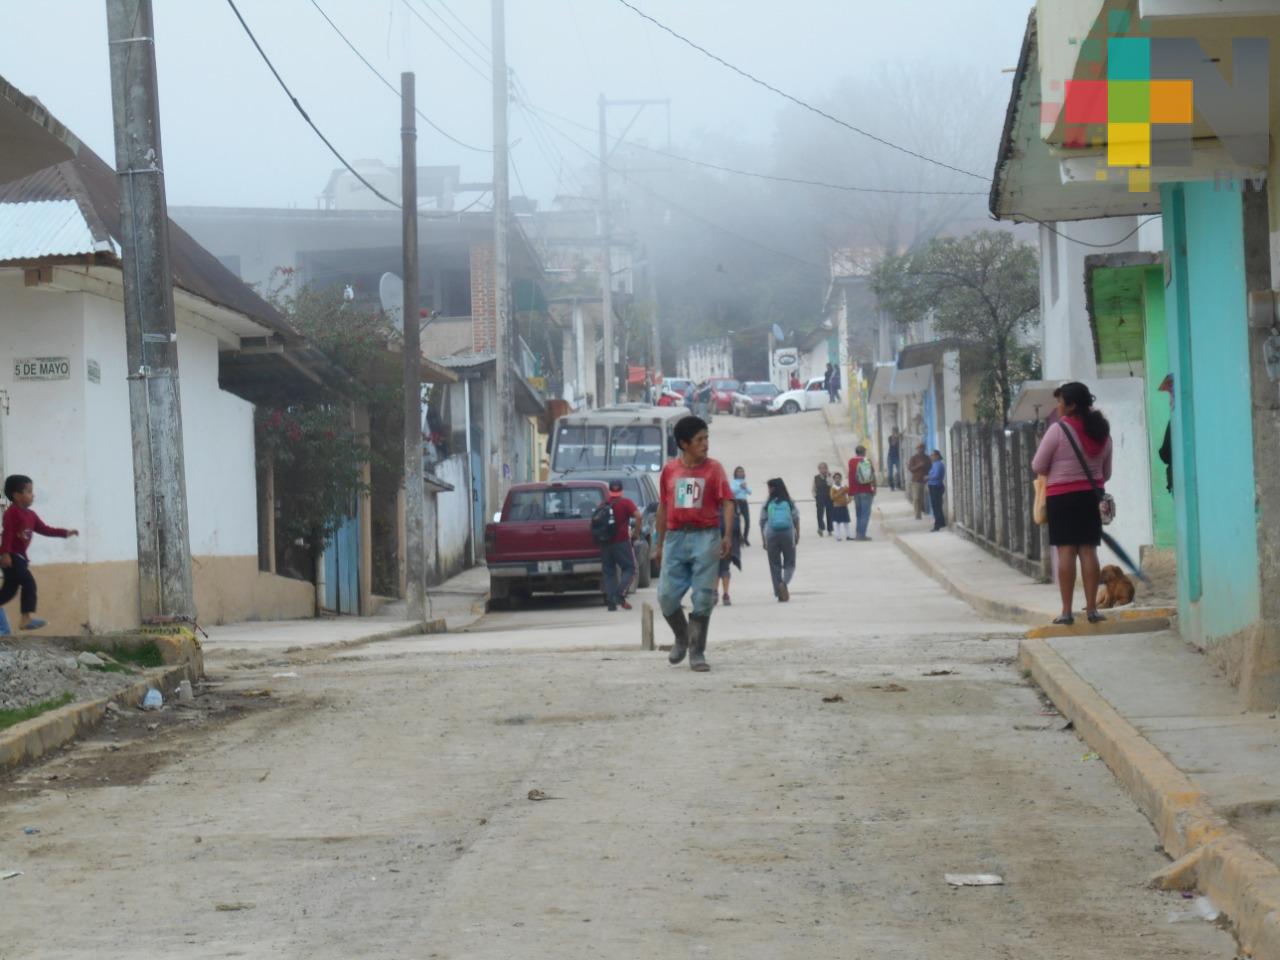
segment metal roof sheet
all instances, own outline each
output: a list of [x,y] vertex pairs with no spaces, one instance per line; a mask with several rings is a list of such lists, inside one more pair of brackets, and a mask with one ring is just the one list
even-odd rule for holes
[[92,255],[99,246],[75,199],[59,199],[20,203],[0,203],[0,262],[64,256]]

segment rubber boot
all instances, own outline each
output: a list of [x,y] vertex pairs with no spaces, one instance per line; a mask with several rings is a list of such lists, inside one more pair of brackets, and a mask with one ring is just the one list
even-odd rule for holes
[[705,653],[709,623],[709,617],[694,614],[689,617],[689,643],[690,647],[689,660],[691,669],[698,672],[708,672],[710,668],[705,659]]
[[0,607],[0,636],[11,636],[11,631],[10,624],[6,613],[2,607]]
[[689,634],[689,623],[682,608],[664,618],[673,631],[674,639],[673,645],[669,655],[669,662],[673,665],[681,663],[684,659],[688,650]]

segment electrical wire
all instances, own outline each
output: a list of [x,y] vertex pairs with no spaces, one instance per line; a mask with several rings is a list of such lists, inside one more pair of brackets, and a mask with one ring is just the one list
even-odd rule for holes
[[451,7],[443,0],[434,0],[437,4],[450,14],[451,17],[460,24],[465,32],[475,39],[482,49],[489,53],[490,50],[489,44],[473,31],[467,23],[453,11]]
[[267,55],[244,19],[233,0],[226,0],[247,35],[265,63],[298,112],[333,155],[350,173],[377,197],[396,209],[401,209],[401,205],[379,191],[352,166],[334,146],[310,117],[297,98],[291,91]]
[[477,66],[448,41],[443,34],[414,7],[409,0],[402,0],[403,5],[432,33],[437,37],[444,46],[448,49],[464,64],[488,83],[492,83],[492,79],[485,70]]
[[491,68],[491,63],[488,54],[488,47],[484,46],[484,53],[478,50],[430,4],[429,0],[419,0],[422,6],[430,12],[458,41],[465,49],[487,67]]
[[[329,16],[316,0],[308,0],[311,4],[363,64],[390,90],[398,97],[402,96],[400,90],[379,71],[361,52]],[[415,106],[415,113],[426,124],[448,140],[466,149],[481,153],[492,153],[491,149],[477,147],[462,141],[447,132]]]
[[[812,179],[771,174],[732,167],[698,159],[653,147],[613,134],[608,134],[609,138],[619,145],[625,145],[651,154],[705,168],[763,180],[815,187],[848,192],[919,196],[986,196],[989,191],[931,191],[867,187],[834,183]],[[588,132],[598,132],[591,127],[544,108],[537,107],[530,103],[530,108]]]
[[1109,243],[1099,243],[1082,240],[1072,237],[1060,231],[1051,223],[1039,219],[1028,214],[1017,212],[1011,212],[1003,216],[1008,219],[1019,217],[1035,222],[1060,238],[1082,246],[1098,249],[1106,249],[1118,246],[1126,242],[1148,224],[1160,218],[1160,214],[1153,215],[1139,222],[1133,229],[1117,240]]
[[548,127],[592,159],[645,193],[686,217],[777,257],[783,258],[825,274],[829,272],[828,267],[769,246],[701,215],[674,201],[603,160],[595,152],[581,144],[553,124],[547,122]]
[[628,0],[616,1],[639,16],[683,43],[749,81],[770,91],[804,109],[857,134],[889,148],[920,160],[984,182],[990,182],[990,178],[924,155],[862,129],[785,91],[737,66],[683,35],[637,7]]

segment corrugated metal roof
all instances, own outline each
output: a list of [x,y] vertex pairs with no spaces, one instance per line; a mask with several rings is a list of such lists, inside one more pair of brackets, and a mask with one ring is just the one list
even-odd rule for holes
[[454,369],[462,369],[474,367],[494,362],[497,356],[493,351],[478,353],[468,353],[436,358],[431,358],[434,362],[444,367]]
[[0,262],[65,256],[92,255],[95,251],[96,242],[77,202],[73,198],[22,203],[0,203]]

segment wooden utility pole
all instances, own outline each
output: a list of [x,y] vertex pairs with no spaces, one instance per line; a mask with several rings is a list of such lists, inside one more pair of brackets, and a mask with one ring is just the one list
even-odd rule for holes
[[499,503],[512,482],[520,465],[514,434],[515,412],[512,369],[515,358],[515,337],[509,302],[509,211],[508,78],[505,44],[505,0],[492,0],[492,23],[494,195],[494,245],[493,268],[495,323],[496,378],[498,423]]
[[418,201],[416,145],[415,76],[413,72],[402,72],[401,79],[402,120],[402,255],[403,265],[404,459],[406,547],[406,603],[408,619],[426,622],[426,566],[427,550],[424,537],[425,504],[422,432],[418,225]]
[[599,102],[600,209],[598,223],[601,246],[601,296],[603,368],[605,382],[601,391],[602,399],[600,406],[613,405],[616,401],[616,371],[614,358],[613,337],[612,276],[611,254],[612,250],[608,167],[609,149],[607,133],[607,112],[608,102],[602,93]]
[[185,479],[177,342],[169,252],[169,226],[163,169],[151,0],[106,0],[117,174],[119,178],[125,327],[134,472],[140,615],[143,621],[195,618]]

